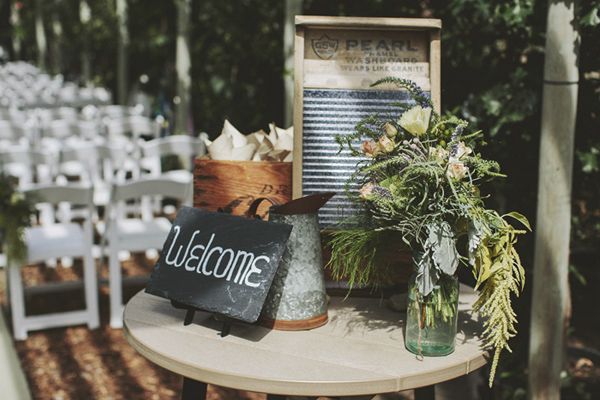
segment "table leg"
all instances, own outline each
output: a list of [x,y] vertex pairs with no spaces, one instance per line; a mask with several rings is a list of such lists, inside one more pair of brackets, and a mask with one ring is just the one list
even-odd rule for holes
[[183,380],[183,386],[181,400],[205,400],[207,393],[207,384],[203,382],[200,382],[190,378],[184,377]]
[[431,385],[432,386],[428,386],[414,389],[414,400],[435,400],[435,386]]

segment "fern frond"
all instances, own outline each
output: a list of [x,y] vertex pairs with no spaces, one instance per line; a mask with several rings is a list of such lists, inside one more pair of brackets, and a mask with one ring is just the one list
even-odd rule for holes
[[484,331],[482,335],[485,342],[495,350],[490,373],[489,384],[491,388],[494,379],[500,354],[505,349],[512,352],[508,344],[509,339],[517,334],[516,328],[517,316],[512,307],[511,294],[519,295],[524,285],[524,271],[518,255],[513,246],[516,241],[515,233],[511,226],[507,224],[504,245],[496,255],[493,263],[497,268],[491,272],[489,277],[485,282],[473,307],[473,311],[479,311],[482,316],[487,318],[484,323]]

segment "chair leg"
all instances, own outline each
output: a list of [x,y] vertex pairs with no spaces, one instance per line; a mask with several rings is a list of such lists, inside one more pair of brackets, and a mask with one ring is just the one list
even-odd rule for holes
[[110,326],[115,329],[122,328],[123,321],[122,316],[123,309],[122,298],[122,277],[121,264],[118,255],[118,250],[114,249],[111,249],[109,255],[109,292],[110,306]]
[[91,249],[84,255],[83,262],[83,274],[86,306],[88,317],[88,328],[93,329],[100,327],[98,296],[98,283],[94,259],[91,250],[92,243],[90,238],[88,245],[88,249]]
[[14,337],[18,340],[24,340],[28,337],[25,318],[25,304],[23,282],[21,275],[21,270],[20,266],[14,263],[9,263],[8,270],[8,281],[11,310],[13,330]]

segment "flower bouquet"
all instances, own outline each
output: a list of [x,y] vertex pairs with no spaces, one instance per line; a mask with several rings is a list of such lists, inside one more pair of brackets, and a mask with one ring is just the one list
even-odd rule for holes
[[396,104],[399,114],[377,113],[360,121],[352,133],[335,137],[341,149],[358,159],[355,171],[347,182],[346,193],[357,204],[357,213],[343,221],[341,229],[331,232],[327,244],[333,251],[329,265],[335,278],[347,278],[350,284],[381,284],[388,282],[393,272],[390,255],[398,250],[412,251],[416,271],[408,294],[410,299],[417,299],[419,330],[453,318],[456,326],[457,307],[442,297],[458,296],[458,285],[455,275],[460,263],[470,269],[474,275],[479,295],[473,309],[485,317],[483,337],[487,344],[495,348],[489,385],[493,380],[500,353],[504,349],[510,350],[507,341],[515,335],[516,315],[511,306],[511,293],[518,295],[523,288],[525,276],[515,245],[518,235],[526,232],[514,228],[508,221],[516,221],[530,229],[527,219],[519,213],[513,212],[503,215],[486,207],[480,185],[502,176],[498,162],[483,158],[478,149],[484,144],[481,132],[468,133],[468,122],[453,116],[442,117],[435,112],[431,101],[413,81],[390,77],[375,82],[372,86],[391,83],[411,93],[416,105]]

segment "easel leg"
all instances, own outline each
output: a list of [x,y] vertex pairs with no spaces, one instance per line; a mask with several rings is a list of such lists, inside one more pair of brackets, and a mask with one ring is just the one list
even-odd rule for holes
[[428,386],[420,388],[414,389],[414,399],[417,400],[435,400],[435,385],[430,385],[432,386]]
[[207,384],[203,382],[200,382],[190,378],[184,377],[183,380],[183,388],[182,393],[181,400],[205,400],[207,393]]

